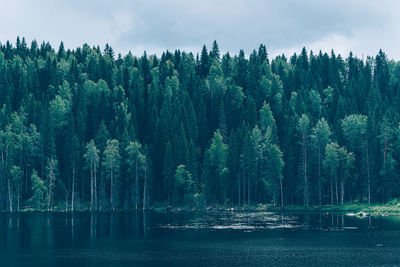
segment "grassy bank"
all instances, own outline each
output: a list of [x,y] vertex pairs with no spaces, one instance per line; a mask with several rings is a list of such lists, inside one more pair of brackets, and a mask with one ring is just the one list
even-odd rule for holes
[[[239,206],[219,205],[213,205],[196,208],[173,206],[169,206],[164,203],[157,203],[150,207],[148,210],[159,212],[180,212],[197,211],[201,212],[208,211],[216,212],[221,211],[268,211],[303,212],[342,212],[358,214],[377,215],[400,214],[400,201],[394,200],[384,204],[351,203],[346,203],[342,205],[324,206],[314,206],[288,205],[283,207],[270,205],[271,204],[259,204]],[[18,212],[48,212],[47,210],[37,211],[31,208],[23,208]],[[55,207],[52,212],[65,212],[65,208],[59,208]],[[77,209],[76,212],[89,211],[89,209]],[[116,211],[134,211],[132,210],[117,209]],[[107,212],[111,210],[102,210],[99,212]],[[6,213],[9,211],[3,210],[1,211]]]
[[400,214],[400,202],[394,201],[384,204],[351,203],[346,203],[342,205],[324,206],[311,206],[289,205],[283,207],[264,204],[253,205],[237,206],[229,206],[219,205],[207,206],[203,208],[199,209],[193,209],[185,207],[179,207],[169,206],[161,204],[154,205],[151,209],[156,211],[163,212],[169,211],[173,212],[192,211],[239,211],[285,211],[289,212],[291,211],[296,212],[294,211],[302,212],[300,211],[321,212],[332,212],[361,213],[372,215],[395,214]]

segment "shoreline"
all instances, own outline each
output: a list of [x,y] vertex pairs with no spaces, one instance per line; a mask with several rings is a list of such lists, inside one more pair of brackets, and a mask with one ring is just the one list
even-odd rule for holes
[[[400,204],[375,204],[353,203],[347,203],[342,205],[326,206],[313,206],[289,205],[282,208],[279,206],[260,204],[256,205],[236,206],[213,205],[198,209],[179,206],[155,205],[145,210],[145,211],[164,212],[171,212],[175,213],[186,212],[225,212],[229,211],[234,212],[264,212],[268,211],[273,212],[330,212],[339,213],[343,212],[352,213],[355,215],[361,214],[363,216],[400,215]],[[52,211],[43,210],[23,209],[11,212],[7,210],[1,210],[0,213],[7,213],[11,214],[24,213],[71,213],[71,210],[53,208]],[[117,209],[113,211],[108,209],[100,210],[91,211],[100,213],[103,212],[143,212],[142,209],[134,210],[136,209]],[[72,212],[92,212],[88,209],[77,209]]]

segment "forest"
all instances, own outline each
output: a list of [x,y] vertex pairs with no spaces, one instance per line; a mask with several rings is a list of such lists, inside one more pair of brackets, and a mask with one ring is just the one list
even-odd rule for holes
[[45,42],[32,41],[30,45],[18,37],[14,45],[9,41],[0,45],[0,210],[13,212],[23,210],[124,210],[147,209],[158,204],[194,208],[216,205],[242,206],[262,203],[279,206],[296,205],[310,206],[337,205],[350,202],[385,203],[400,196],[400,63],[389,59],[382,50],[375,57],[357,58],[351,52],[346,59],[338,54],[307,51],[305,47],[297,54],[269,58],[266,46],[262,44],[248,56],[241,49],[237,55],[221,54],[216,41],[209,50],[205,45],[199,54],[177,50],[164,52],[160,57],[143,53],[140,57],[130,53],[116,55],[109,44],[104,47],[84,45],[73,50],[65,48],[63,42],[56,48]]

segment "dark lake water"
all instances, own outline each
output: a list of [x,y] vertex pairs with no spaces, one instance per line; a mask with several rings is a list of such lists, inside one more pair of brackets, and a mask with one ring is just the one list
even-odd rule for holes
[[231,212],[181,213],[129,212],[116,212],[112,213],[71,213],[38,214],[34,213],[14,214],[0,213],[0,266],[182,266],[323,266],[327,265],[342,266],[359,265],[363,266],[380,265],[391,266],[400,264],[400,216],[376,217],[359,218],[342,214],[314,213]]

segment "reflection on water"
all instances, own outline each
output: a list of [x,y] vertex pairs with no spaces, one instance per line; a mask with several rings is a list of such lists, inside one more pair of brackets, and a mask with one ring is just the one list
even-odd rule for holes
[[298,228],[303,226],[298,223],[297,217],[283,214],[268,212],[220,212],[210,213],[212,212],[203,214],[200,216],[190,217],[186,219],[176,220],[171,223],[158,223],[155,227],[171,229],[203,229],[226,230],[242,230],[251,231],[268,229],[291,228]]
[[[312,254],[307,254],[310,259],[319,256],[313,253],[338,253],[338,257],[342,259],[348,257],[346,263],[350,263],[358,257],[365,259],[371,258],[367,265],[372,262],[375,251],[379,248],[381,255],[386,255],[385,262],[390,259],[400,264],[400,216],[374,217],[361,218],[335,213],[310,213],[242,212],[197,212],[170,213],[141,212],[65,213],[48,213],[0,214],[0,262],[16,266],[36,265],[43,266],[72,266],[79,262],[85,262],[80,266],[106,266],[110,264],[132,262],[150,266],[191,264],[194,259],[203,259],[202,263],[207,263],[210,257],[217,261],[210,261],[216,265],[220,261],[230,260],[229,264],[235,266],[242,262],[237,257],[245,257],[250,263],[254,259],[251,253],[255,253],[258,263],[290,263],[292,259],[291,255],[310,250]],[[343,255],[343,247],[347,248],[348,255]],[[263,256],[272,254],[277,258],[267,258]],[[279,262],[284,255],[287,261]]]
[[320,231],[334,231],[384,229],[400,229],[400,216],[376,217],[361,218],[338,213],[307,213],[243,212],[218,212],[197,213],[193,212],[183,213],[126,212],[82,213],[56,213],[50,214],[44,213],[0,214],[0,238],[3,247],[19,246],[23,247],[48,246],[61,246],[66,240],[70,245],[85,240],[96,245],[97,238],[118,238],[122,237],[143,238],[174,230],[233,231],[239,231],[290,230],[305,231],[309,230]]

